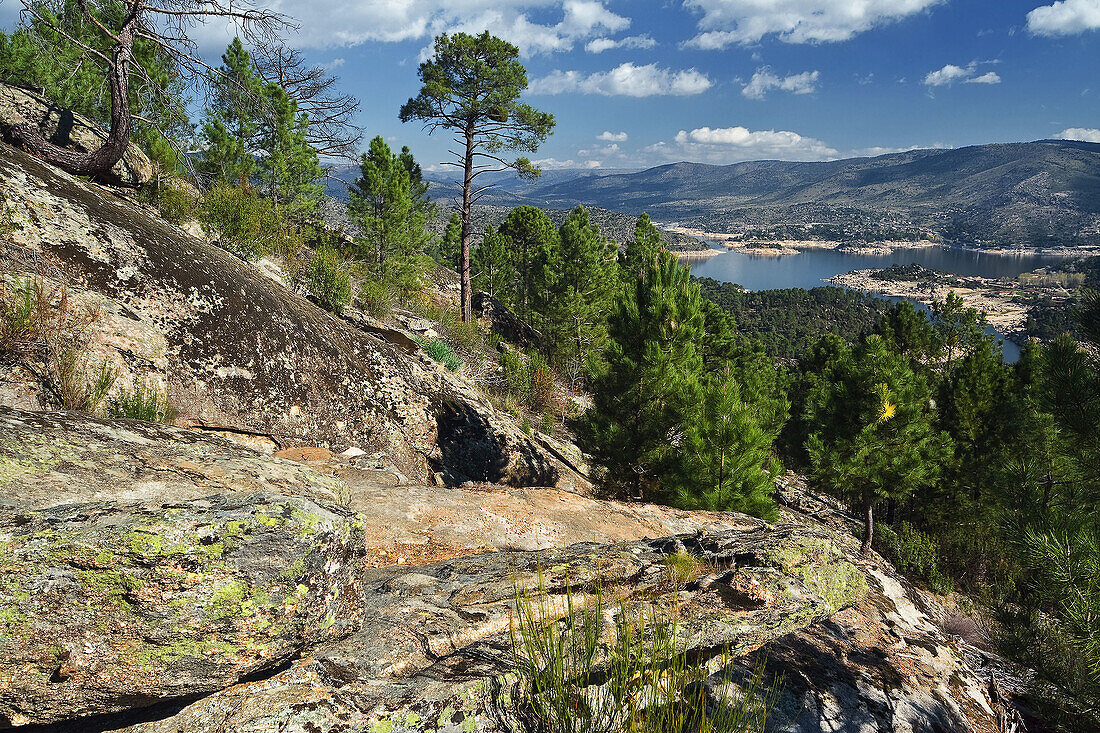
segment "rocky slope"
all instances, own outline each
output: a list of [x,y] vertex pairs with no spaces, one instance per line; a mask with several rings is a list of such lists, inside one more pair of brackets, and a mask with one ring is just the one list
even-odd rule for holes
[[[596,501],[572,493],[409,486],[397,474],[358,467],[351,458],[326,458],[308,467],[183,428],[0,408],[0,542],[0,724],[46,726],[48,730],[201,733],[237,731],[501,731],[515,683],[508,628],[516,586],[534,587],[540,567],[551,597],[563,594],[567,582],[582,598],[597,583],[617,590],[627,609],[668,601],[680,607],[684,644],[716,672],[723,664],[718,650],[729,644],[743,669],[765,653],[769,672],[784,679],[772,721],[775,731],[993,731],[993,716],[982,684],[933,622],[934,604],[876,559],[858,560],[853,538],[789,508],[774,526],[737,514],[708,514]],[[686,581],[669,576],[665,561],[670,553],[691,553],[704,569]]]
[[[570,466],[527,437],[465,381],[420,354],[407,335],[360,320],[358,326],[328,314],[255,267],[160,220],[148,210],[106,188],[68,176],[8,146],[0,145],[0,177],[12,226],[6,242],[0,237],[0,268],[10,275],[36,275],[56,285],[65,280],[76,299],[96,306],[92,359],[106,358],[123,376],[122,385],[153,375],[166,382],[181,424],[235,435],[272,450],[301,445],[322,446],[339,451],[352,447],[380,456],[381,462],[419,480],[458,484],[468,480],[521,485],[581,487],[587,484]],[[0,404],[27,407],[49,407],[50,401],[31,378],[0,378]]]

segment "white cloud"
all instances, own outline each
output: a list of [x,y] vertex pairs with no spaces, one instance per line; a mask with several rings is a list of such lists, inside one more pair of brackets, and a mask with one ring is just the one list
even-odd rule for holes
[[720,49],[730,45],[755,43],[767,36],[776,35],[780,40],[792,43],[834,42],[847,40],[878,25],[898,20],[927,9],[937,4],[942,0],[685,0],[684,5],[700,13],[698,24],[700,33],[687,42],[688,46],[703,49]]
[[671,142],[659,142],[646,148],[645,152],[671,160],[689,160],[722,164],[742,161],[766,159],[797,160],[825,160],[838,158],[839,152],[822,141],[793,132],[780,130],[765,130],[753,131],[741,126],[722,128],[701,127],[690,131],[680,130]]
[[619,156],[621,152],[618,144],[614,143],[604,146],[599,146],[592,148],[578,150],[576,155],[587,158],[600,157],[605,158],[615,156]]
[[659,67],[655,64],[639,65],[628,62],[606,72],[599,72],[588,75],[578,71],[554,71],[544,77],[530,81],[529,90],[532,94],[554,95],[573,92],[609,96],[647,97],[652,96],[687,96],[700,94],[714,85],[706,75],[694,69],[676,71]]
[[587,160],[578,162],[572,159],[562,160],[551,158],[543,159],[532,161],[536,166],[546,169],[576,169],[580,168],[589,169],[597,169],[601,167],[601,162],[596,160]]
[[618,48],[623,49],[650,49],[657,45],[657,41],[647,34],[630,36],[619,39],[613,39],[606,37],[602,37],[591,40],[585,46],[585,50],[590,53],[597,54],[609,50]]
[[1083,141],[1087,142],[1100,143],[1100,129],[1092,128],[1068,128],[1054,136],[1058,139]]
[[987,84],[991,85],[1001,83],[1001,77],[995,72],[991,71],[982,75],[968,79],[964,83]]
[[760,67],[754,74],[748,84],[743,87],[742,94],[751,99],[763,99],[769,90],[777,89],[795,94],[808,94],[814,92],[820,75],[818,70],[781,77],[774,74],[769,67]]
[[925,77],[923,83],[927,86],[937,87],[951,84],[958,80],[965,79],[974,72],[973,67],[967,68],[960,67],[952,64],[948,64],[940,69],[929,73]]
[[1074,35],[1090,30],[1100,29],[1100,0],[1060,0],[1050,5],[1037,7],[1027,14],[1027,28],[1032,34],[1047,36]]
[[923,84],[930,87],[948,86],[958,82],[992,85],[1001,83],[1001,77],[995,72],[991,71],[977,76],[979,62],[973,61],[964,68],[953,64],[948,64],[937,70],[928,73],[923,80]]
[[341,57],[342,58],[335,58],[323,65],[328,69],[333,69],[342,66],[346,63],[345,59]]
[[[290,42],[300,48],[319,48],[348,46],[368,42],[391,42],[427,40],[444,31],[479,33],[486,30],[517,45],[525,56],[571,50],[576,44],[592,38],[621,32],[631,25],[630,19],[608,10],[606,0],[352,0],[312,0],[308,3],[297,0],[259,0],[258,5],[292,16],[300,30],[291,34]],[[209,31],[220,38],[223,29],[211,27]],[[548,15],[551,22],[535,22],[532,17],[545,21]]]
[[616,133],[609,131],[605,131],[596,137],[599,140],[610,142],[625,142],[629,138],[628,134],[624,131]]

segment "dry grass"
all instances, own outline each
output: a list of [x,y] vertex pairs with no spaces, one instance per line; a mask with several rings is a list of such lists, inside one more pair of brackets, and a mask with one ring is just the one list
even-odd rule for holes
[[116,378],[114,370],[106,361],[93,365],[86,356],[93,328],[103,318],[102,309],[94,306],[80,306],[74,302],[65,284],[53,287],[37,276],[0,280],[0,363],[20,364],[36,374],[61,408],[94,412],[101,406]]

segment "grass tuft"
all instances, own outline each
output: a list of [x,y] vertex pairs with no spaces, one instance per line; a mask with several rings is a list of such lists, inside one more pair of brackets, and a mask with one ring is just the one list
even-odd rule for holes
[[[568,584],[564,595],[550,596],[540,570],[536,591],[517,586],[511,637],[515,667],[520,677],[518,709],[508,727],[526,733],[761,733],[779,690],[763,691],[764,662],[739,686],[726,674],[716,686],[705,665],[689,660],[676,618],[653,603],[637,609],[620,600],[614,613],[608,613],[602,588],[598,583],[593,594],[576,595]],[[722,658],[723,670],[732,667],[727,649]]]

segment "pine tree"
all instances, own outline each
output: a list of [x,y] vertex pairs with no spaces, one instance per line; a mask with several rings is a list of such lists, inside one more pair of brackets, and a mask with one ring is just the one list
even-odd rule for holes
[[731,363],[723,370],[705,381],[703,405],[696,424],[690,432],[685,451],[687,457],[685,473],[675,503],[683,508],[719,511],[738,511],[771,520],[775,515],[775,506],[772,497],[780,465],[772,449],[780,427],[774,423],[767,406],[756,404],[746,398]]
[[606,338],[606,321],[619,286],[615,246],[600,235],[598,227],[592,224],[588,212],[582,207],[577,207],[568,216],[559,231],[560,252],[558,256],[561,266],[552,292],[549,310],[553,349],[563,364],[584,362],[588,354],[601,349]]
[[882,337],[873,335],[853,351],[847,344],[831,342],[834,349],[820,373],[811,375],[804,416],[811,432],[807,444],[814,483],[832,493],[852,498],[862,510],[865,528],[862,552],[869,551],[873,536],[873,507],[878,500],[904,497],[919,488],[932,485],[940,478],[941,466],[950,456],[950,437],[933,429],[931,391],[923,377],[912,372],[908,359],[890,351]]
[[234,38],[221,58],[223,62],[217,74],[210,74],[210,80],[214,93],[211,107],[206,110],[206,117],[201,128],[201,136],[205,145],[198,167],[217,182],[248,186],[256,169],[255,148],[265,91],[250,55],[239,38]]
[[425,228],[425,215],[412,198],[410,177],[407,166],[394,153],[379,135],[371,141],[369,151],[362,156],[360,164],[361,175],[350,189],[349,216],[364,234],[357,245],[378,278],[389,281],[406,292],[416,289],[424,270],[423,252],[431,240]]
[[456,212],[450,216],[445,232],[436,249],[437,255],[433,257],[445,265],[458,269],[461,246],[461,228],[462,224],[460,215]]
[[620,266],[624,277],[630,278],[641,272],[647,263],[655,257],[663,248],[659,230],[652,223],[647,213],[642,213],[637,221],[634,238],[627,242],[619,257]]
[[257,146],[264,154],[256,157],[260,180],[275,209],[284,209],[289,218],[300,220],[316,214],[324,188],[318,181],[325,174],[317,159],[317,153],[306,141],[306,132],[309,128],[309,119],[298,111],[298,103],[287,95],[284,88],[275,84],[264,86],[263,109],[264,116],[260,125]]
[[484,238],[472,257],[473,286],[476,290],[480,290],[499,300],[515,283],[515,269],[511,256],[511,244],[507,236],[489,227],[486,231]]
[[546,325],[543,317],[547,312],[552,297],[551,293],[559,263],[560,244],[559,233],[547,215],[535,206],[520,206],[511,211],[499,230],[510,241],[517,279],[507,294],[506,303],[515,310],[518,315],[540,330]]
[[429,132],[444,129],[453,132],[461,148],[451,152],[457,160],[448,163],[463,168],[463,193],[461,205],[460,294],[462,320],[472,319],[472,296],[470,284],[470,235],[472,231],[472,207],[488,187],[477,188],[477,178],[485,173],[512,170],[524,178],[536,177],[542,173],[525,157],[508,160],[510,151],[534,151],[551,133],[555,124],[553,116],[519,102],[519,97],[527,87],[526,70],[518,60],[519,48],[486,32],[476,36],[460,33],[439,35],[435,40],[433,57],[420,65],[418,74],[423,84],[417,96],[408,100],[398,113],[402,122],[420,120]]
[[688,273],[671,255],[661,254],[629,285],[608,321],[609,340],[603,363],[590,374],[594,402],[578,427],[583,444],[603,468],[602,489],[610,495],[666,501],[675,497],[677,484],[666,485],[667,476],[682,476],[683,442],[697,420],[702,396],[702,362],[700,346],[704,325],[701,294]]
[[306,136],[310,120],[304,115],[298,114],[296,102],[288,96],[283,88],[275,84],[267,84],[263,90],[263,118],[258,130],[257,146],[264,153],[258,157],[258,176],[275,208],[282,209],[292,219],[301,220],[315,214],[323,193],[323,186],[319,181],[324,175],[316,151],[307,143]]

